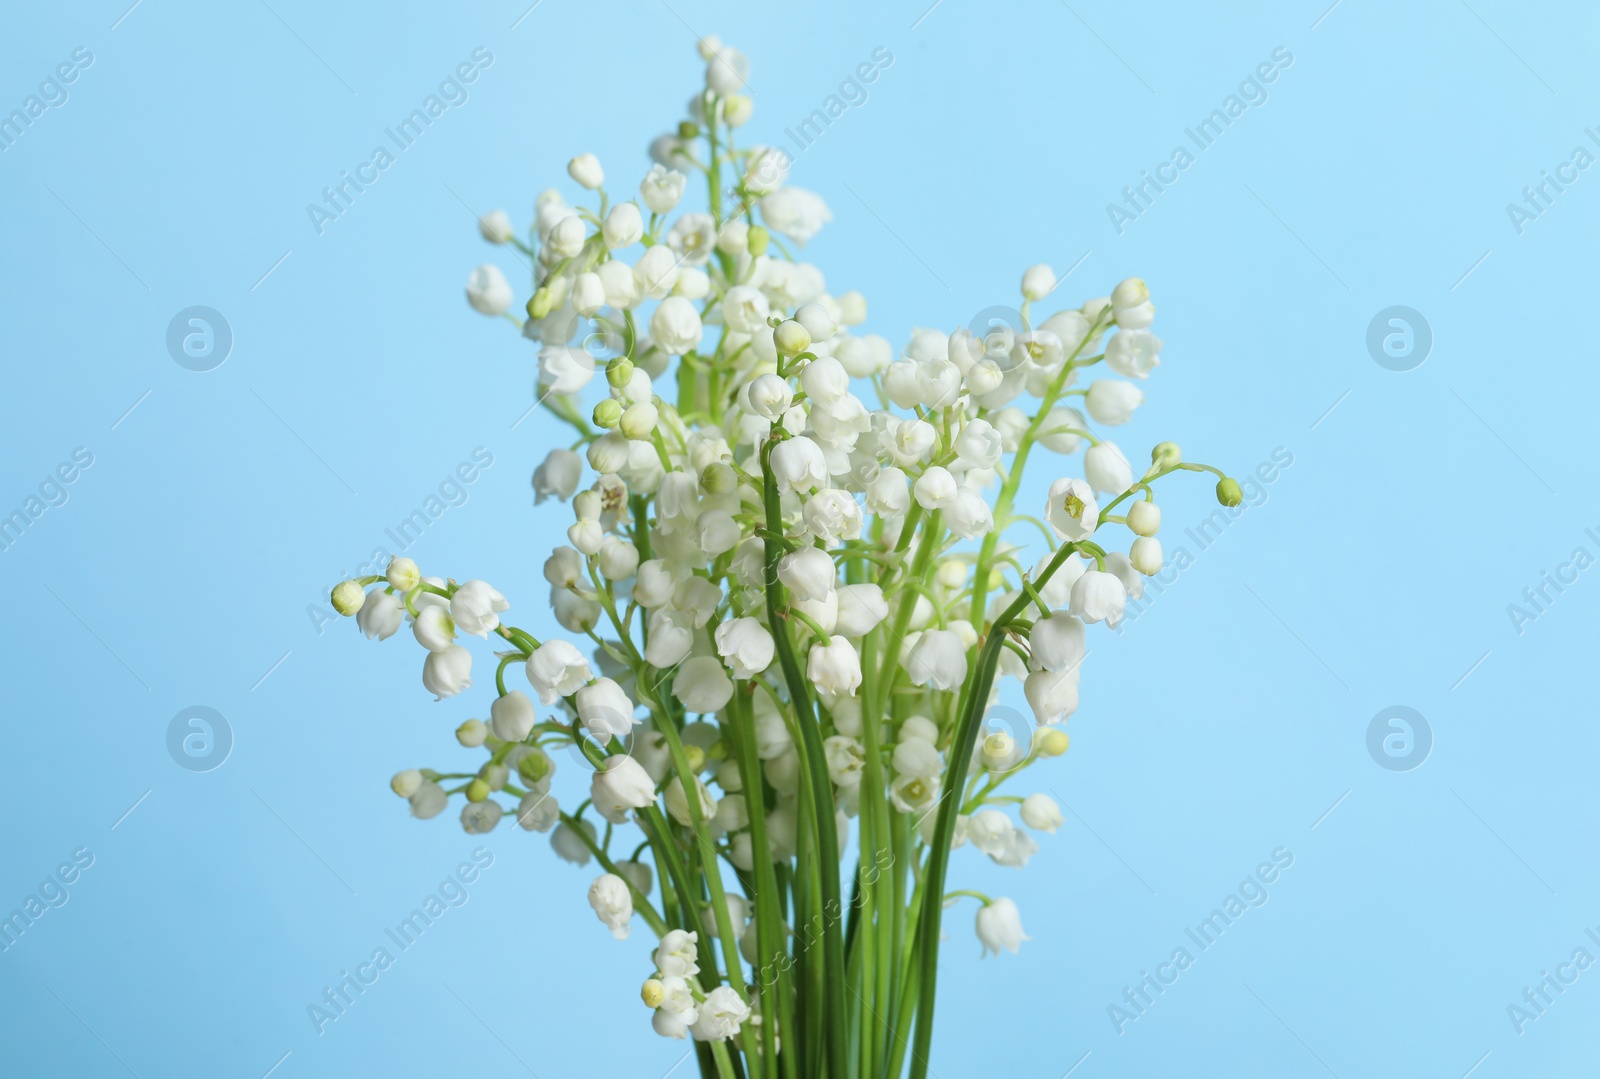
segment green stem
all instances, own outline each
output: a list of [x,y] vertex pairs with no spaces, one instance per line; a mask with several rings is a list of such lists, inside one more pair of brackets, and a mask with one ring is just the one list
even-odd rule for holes
[[753,865],[757,936],[757,961],[754,965],[754,979],[760,993],[762,1065],[767,1079],[776,1079],[778,1072],[777,1037],[789,1035],[789,1023],[779,1021],[783,996],[777,983],[788,976],[787,952],[783,947],[783,926],[778,904],[778,887],[766,830],[766,812],[763,777],[755,744],[755,733],[749,696],[754,687],[736,687],[729,713],[731,739],[736,756],[749,822]]
[[[826,993],[824,1038],[830,1079],[848,1079],[848,1032],[843,995],[845,967],[841,924],[839,850],[832,788],[821,739],[819,725],[788,629],[779,616],[785,591],[776,573],[783,549],[771,540],[765,540],[767,602],[770,627],[774,637],[783,676],[788,687],[808,769],[814,805],[816,865],[821,902],[825,980],[835,991]],[[761,449],[766,527],[773,532],[782,531],[781,506],[776,482],[768,462],[774,442],[768,440]]]
[[561,813],[560,817],[587,847],[606,871],[621,878],[627,886],[633,898],[635,911],[643,918],[660,939],[669,930],[666,922],[653,908],[647,895],[639,891],[627,876],[619,872],[615,864],[600,846],[591,839],[586,830],[580,827],[577,819],[566,813]]
[[[914,948],[923,964],[919,976],[921,1001],[916,1020],[910,1079],[926,1079],[932,1038],[939,941],[946,872],[959,809],[958,799],[947,798],[941,801],[923,883],[923,903]],[[1006,626],[1028,606],[1028,596],[1020,594],[1001,614],[980,647],[978,666],[965,694],[964,708],[948,751],[947,774],[955,778],[968,775],[975,739],[996,673]],[[1070,554],[1077,549],[1077,544],[1064,544],[1051,559],[1036,584],[1043,586]]]
[[984,611],[987,601],[989,568],[999,535],[1008,524],[1009,513],[1023,474],[1029,454],[1054,403],[1074,371],[1077,358],[1088,341],[1106,329],[1103,317],[1096,319],[1083,340],[1078,343],[1048,387],[1037,412],[1020,439],[1013,461],[993,510],[996,527],[984,538],[976,564],[970,620],[975,629],[982,629]]
[[831,643],[831,637],[816,621],[799,610],[791,606],[785,612],[787,616],[803,622],[812,632],[819,643],[826,646]]

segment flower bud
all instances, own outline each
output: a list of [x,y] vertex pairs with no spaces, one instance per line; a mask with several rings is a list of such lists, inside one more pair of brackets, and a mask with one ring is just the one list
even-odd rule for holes
[[636,546],[615,535],[607,535],[602,540],[598,558],[599,569],[602,575],[612,581],[619,581],[634,576],[639,564],[639,556]]
[[811,341],[826,341],[837,333],[837,326],[826,308],[818,303],[808,303],[798,308],[795,313],[795,320],[805,328]]
[[585,188],[592,190],[599,188],[602,184],[604,179],[603,171],[595,155],[590,152],[576,156],[569,162],[568,171],[571,178]]
[[759,256],[766,253],[770,239],[770,235],[767,229],[757,224],[749,228],[747,235],[747,248],[751,256]]
[[697,745],[690,744],[683,747],[690,771],[694,773],[700,772],[705,766],[707,758],[704,750]]
[[390,562],[386,572],[386,578],[389,584],[403,592],[409,592],[418,586],[421,579],[417,565],[411,558],[397,557]]
[[810,346],[812,338],[805,326],[792,318],[781,323],[776,329],[774,335],[774,342],[779,354],[795,355],[806,350]]
[[643,233],[643,224],[641,214],[637,205],[630,202],[623,202],[612,208],[602,227],[602,236],[607,248],[612,250],[627,247],[639,241]]
[[470,276],[466,288],[467,296],[472,307],[484,315],[499,316],[508,310],[514,298],[511,287],[498,267],[491,264],[485,264],[476,268]]
[[598,273],[587,272],[578,275],[574,282],[570,296],[570,302],[574,310],[581,316],[587,318],[594,316],[604,305],[606,300],[604,285]]
[[490,784],[482,778],[476,778],[468,784],[466,791],[466,797],[469,802],[478,803],[485,801],[491,792]]
[[645,981],[641,989],[641,998],[646,1006],[653,1009],[659,1007],[665,999],[666,994],[663,983],[659,979],[652,978]]
[[1020,815],[1023,821],[1029,828],[1054,834],[1064,822],[1060,809],[1056,802],[1046,794],[1036,793],[1026,797],[1020,807]]
[[1159,539],[1142,536],[1132,543],[1129,554],[1130,563],[1134,569],[1144,576],[1153,576],[1161,571],[1164,560],[1163,551]]
[[1098,423],[1109,426],[1125,424],[1144,400],[1142,392],[1131,383],[1113,379],[1098,379],[1089,386],[1084,402],[1090,417]]
[[526,754],[518,762],[517,767],[519,776],[529,784],[538,784],[548,777],[553,771],[553,765],[548,756],[541,750],[536,750]]
[[597,403],[593,411],[593,422],[600,428],[609,430],[618,427],[623,412],[622,405],[614,398],[606,398]]
[[547,316],[554,306],[554,298],[549,286],[542,286],[533,293],[524,308],[530,319],[539,320]]
[[752,409],[766,419],[776,421],[790,406],[793,396],[792,388],[786,380],[774,373],[768,372],[757,377],[749,386],[747,394]]
[[1167,441],[1158,444],[1152,449],[1151,456],[1152,464],[1159,469],[1168,469],[1182,462],[1181,448],[1175,442]]
[[1055,289],[1057,283],[1055,274],[1050,266],[1043,264],[1032,266],[1024,272],[1021,284],[1021,290],[1025,300],[1034,301],[1042,299]]
[[503,764],[491,762],[483,764],[476,776],[485,781],[492,791],[502,790],[505,786],[509,779],[509,769]]
[[474,718],[466,721],[457,728],[456,735],[458,742],[463,746],[469,748],[476,748],[482,746],[488,737],[489,731],[488,727],[482,720]]
[[1036,729],[1035,742],[1038,753],[1041,757],[1057,757],[1064,754],[1069,749],[1070,739],[1066,732],[1058,728],[1052,727],[1042,727]]
[[1138,499],[1129,509],[1127,515],[1127,524],[1130,530],[1140,537],[1151,537],[1156,535],[1159,530],[1161,521],[1161,511],[1156,503]]
[[738,478],[732,467],[724,461],[713,461],[702,470],[699,481],[701,490],[708,495],[730,494],[738,489]]
[[620,414],[619,429],[630,441],[649,441],[655,429],[658,419],[658,411],[654,405],[648,402],[640,402],[629,406]]
[[588,237],[587,226],[584,219],[573,213],[559,220],[551,229],[546,238],[545,243],[550,253],[561,259],[573,259],[582,252]]
[[1216,496],[1219,503],[1226,507],[1236,507],[1242,503],[1242,491],[1239,482],[1231,477],[1226,477],[1219,481],[1216,487]]
[[629,385],[633,378],[635,370],[635,366],[631,360],[624,356],[609,361],[606,367],[606,376],[608,384],[613,388],[622,389]]
[[679,138],[683,140],[691,140],[697,138],[700,133],[699,126],[692,121],[684,120],[679,123],[677,131]]
[[481,216],[479,222],[481,235],[486,241],[495,244],[504,244],[509,242],[515,233],[509,217],[505,211],[497,209]]
[[1141,278],[1127,278],[1117,285],[1113,291],[1111,298],[1112,305],[1116,308],[1128,308],[1135,307],[1148,301],[1150,294],[1146,284]]
[[987,736],[982,743],[981,756],[985,766],[994,770],[1002,770],[1012,765],[1016,747],[1015,741],[1010,734],[1004,731],[995,731]]
[[402,798],[410,798],[420,787],[424,778],[418,769],[408,769],[397,773],[391,778],[391,789]]
[[724,120],[730,127],[739,127],[747,123],[753,113],[753,101],[747,96],[740,94],[732,94],[724,98],[723,103]]
[[832,558],[823,550],[813,547],[803,547],[780,558],[777,571],[780,582],[791,591],[799,601],[824,600],[835,590],[836,572]]
[[355,580],[346,580],[335,586],[331,594],[331,601],[335,610],[342,616],[352,616],[358,613],[366,599],[365,589]]
[[567,531],[568,542],[583,555],[597,555],[604,540],[604,533],[601,523],[597,518],[579,518]]
[[673,295],[662,300],[652,315],[650,322],[650,332],[654,345],[672,355],[681,355],[694,349],[701,341],[703,334],[703,325],[698,312],[690,300],[678,295]]

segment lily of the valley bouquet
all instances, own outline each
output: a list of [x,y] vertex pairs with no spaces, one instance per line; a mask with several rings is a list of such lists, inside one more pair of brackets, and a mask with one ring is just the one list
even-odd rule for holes
[[[997,954],[1027,940],[1014,902],[947,884],[952,849],[1020,868],[1063,817],[1049,795],[1011,792],[1036,764],[1069,748],[1062,724],[1077,709],[1087,623],[1113,624],[1162,562],[1155,482],[1178,470],[1216,472],[1218,500],[1237,505],[1238,483],[1161,443],[1143,470],[1095,430],[1126,423],[1161,352],[1146,284],[1129,278],[1104,297],[1036,319],[1058,282],[1047,265],[1025,271],[1015,318],[950,334],[918,328],[898,357],[884,338],[852,332],[867,316],[861,293],[830,294],[821,271],[795,254],[831,216],[818,194],[786,185],[787,155],[737,140],[752,111],[745,55],[707,38],[705,85],[674,132],[656,138],[637,196],[618,202],[592,154],[569,163],[582,200],[545,190],[525,242],[502,211],[481,219],[485,239],[520,251],[533,272],[525,322],[512,314],[514,291],[496,265],[479,266],[466,288],[474,309],[518,324],[538,351],[540,403],[572,431],[532,475],[538,502],[571,503],[570,526],[552,506],[537,510],[554,618],[565,633],[542,639],[505,621],[509,600],[487,581],[428,576],[409,558],[335,588],[332,601],[372,639],[408,628],[426,653],[421,680],[439,698],[489,698],[488,719],[468,718],[454,732],[478,763],[400,771],[391,782],[418,818],[436,817],[458,796],[465,831],[484,834],[505,821],[549,835],[558,857],[597,869],[586,898],[615,939],[643,926],[658,944],[639,958],[644,1015],[662,1037],[695,1039],[701,1073],[726,1078],[925,1076],[928,1067],[942,913],[963,898],[977,902],[976,937]],[[1027,462],[1043,456],[1054,482],[1036,516],[1014,505]],[[989,723],[1006,678],[1018,682],[1037,724]],[[708,210],[676,213],[691,178],[707,184]],[[1044,554],[1026,557],[1020,540],[1036,532]],[[468,649],[465,637],[492,638],[499,651]]]

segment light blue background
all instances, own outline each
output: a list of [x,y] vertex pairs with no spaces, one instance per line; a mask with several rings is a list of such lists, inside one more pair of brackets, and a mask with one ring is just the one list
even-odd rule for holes
[[[472,214],[503,205],[520,225],[574,152],[596,151],[621,190],[645,169],[645,142],[676,121],[699,75],[695,33],[718,33],[753,56],[754,137],[778,140],[879,45],[895,63],[796,165],[792,180],[826,195],[837,219],[808,250],[835,290],[865,290],[873,329],[902,344],[913,324],[952,328],[1014,295],[1021,268],[1042,259],[1073,272],[1059,295],[1076,303],[1137,272],[1151,281],[1167,352],[1122,443],[1133,454],[1163,437],[1242,475],[1283,446],[1294,463],[1204,552],[1181,534],[1211,511],[1208,483],[1170,485],[1164,539],[1196,560],[1121,636],[1096,636],[1069,756],[1039,774],[1073,811],[1024,873],[956,855],[961,884],[1016,897],[1032,940],[1019,956],[979,961],[969,902],[949,914],[934,1068],[939,1075],[1131,1075],[1570,1076],[1593,1074],[1600,970],[1586,974],[1519,1036],[1505,1009],[1600,925],[1595,855],[1594,570],[1517,633],[1506,610],[1600,526],[1592,468],[1594,243],[1600,176],[1585,174],[1519,236],[1504,208],[1582,143],[1600,108],[1591,54],[1598,20],[1585,6],[1352,0],[1288,4],[938,3],[823,6],[541,2],[481,5],[188,4],[116,1],[12,9],[0,48],[0,110],[10,111],[80,44],[96,61],[0,160],[5,208],[0,508],[9,514],[79,445],[95,462],[9,551],[1,911],[12,908],[76,847],[96,857],[69,897],[0,957],[4,1074],[195,1076],[418,1074],[661,1076],[685,1050],[652,1035],[635,990],[649,969],[644,940],[613,945],[582,900],[591,873],[556,862],[544,838],[507,827],[486,839],[496,861],[454,909],[320,1037],[305,1010],[479,843],[446,818],[412,822],[385,784],[398,767],[465,761],[448,733],[488,696],[432,704],[409,641],[377,646],[306,613],[479,445],[495,462],[410,551],[428,572],[493,580],[535,633],[549,628],[540,567],[565,511],[531,508],[527,477],[557,432],[528,408],[534,354],[509,326],[469,311],[461,287],[475,263],[496,258],[526,295],[517,260],[478,239]],[[304,210],[480,44],[495,60],[453,109],[319,237]],[[1254,908],[1119,1037],[1105,1011],[1279,845],[1296,860]],[[1105,210],[1280,45],[1293,66],[1121,236]],[[206,374],[173,363],[163,337],[175,312],[200,303],[222,311],[236,336],[228,362]],[[236,741],[222,768],[194,775],[167,755],[168,720],[196,703],[225,713]],[[1425,714],[1436,742],[1418,770],[1380,769],[1365,747],[1368,720],[1395,703]],[[1397,374],[1367,354],[1367,322],[1391,304],[1423,312],[1435,341],[1422,367]]]

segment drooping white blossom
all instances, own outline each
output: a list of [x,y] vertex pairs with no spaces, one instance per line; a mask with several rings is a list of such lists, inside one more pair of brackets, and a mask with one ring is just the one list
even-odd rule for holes
[[997,955],[1004,950],[1017,954],[1021,943],[1030,939],[1024,932],[1017,907],[1013,901],[1007,898],[998,898],[980,908],[976,917],[976,932],[986,955],[991,952]]
[[623,940],[628,939],[633,911],[632,897],[627,884],[619,875],[606,873],[596,878],[589,888],[588,897],[589,902],[599,920],[609,929],[614,939]]

